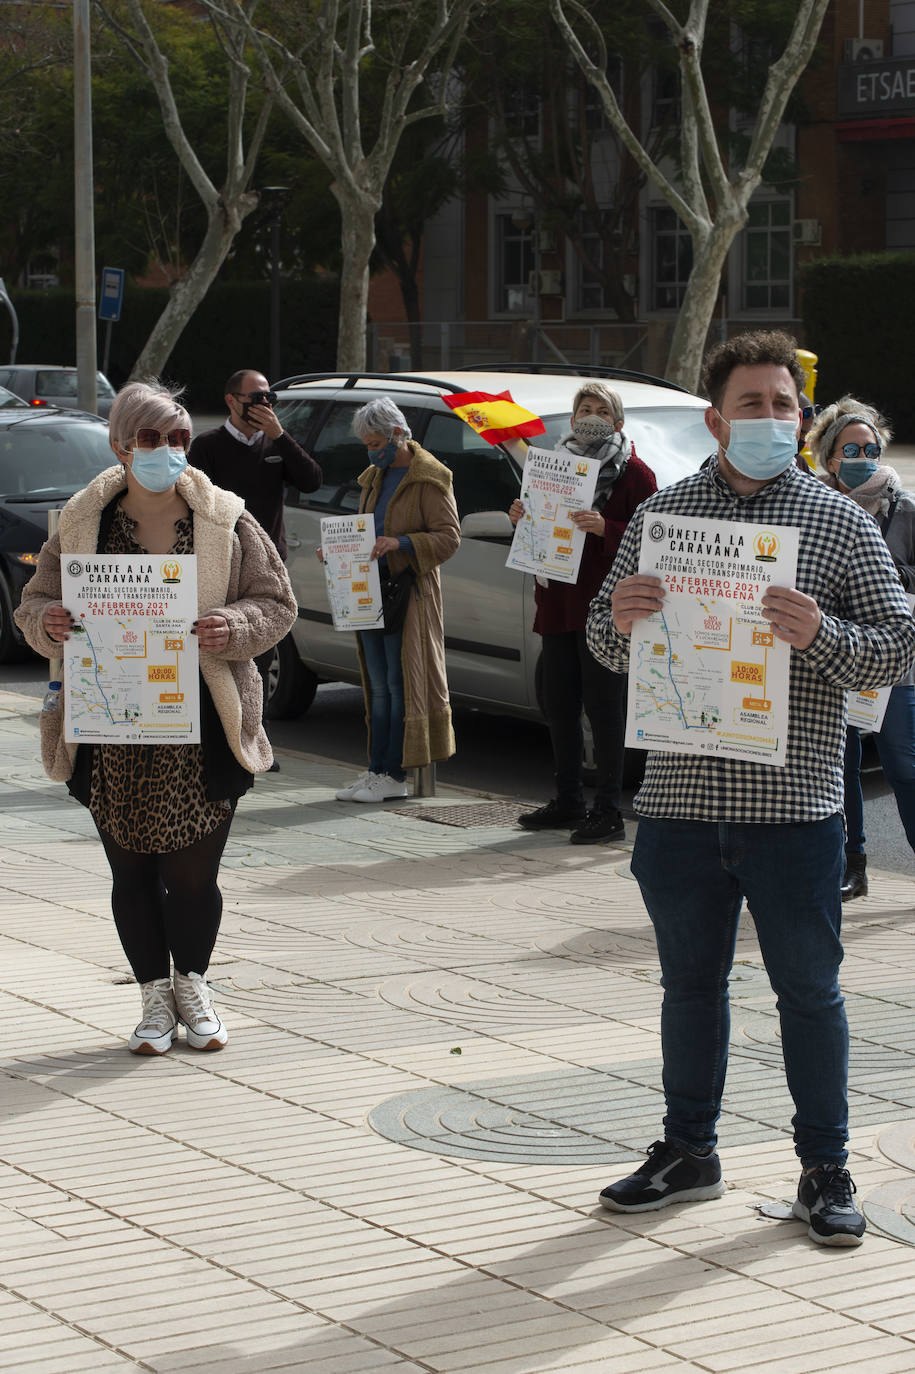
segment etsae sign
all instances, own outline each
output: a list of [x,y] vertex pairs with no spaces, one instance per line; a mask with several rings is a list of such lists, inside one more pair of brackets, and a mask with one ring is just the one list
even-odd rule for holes
[[104,321],[115,322],[119,320],[123,301],[125,270],[116,268],[103,267],[98,312],[99,319]]

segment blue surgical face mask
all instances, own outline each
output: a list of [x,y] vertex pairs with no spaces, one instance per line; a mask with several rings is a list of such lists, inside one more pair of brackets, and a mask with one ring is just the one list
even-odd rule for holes
[[392,439],[387,442],[383,448],[376,450],[369,450],[368,455],[372,463],[380,469],[386,469],[391,465],[396,456],[399,445],[397,439]]
[[173,486],[187,466],[187,457],[183,450],[170,448],[167,444],[154,449],[133,449],[133,460],[131,468],[134,477],[142,487],[151,492],[164,492]]
[[794,462],[797,450],[797,421],[766,417],[731,421],[726,456],[733,467],[744,476],[753,480],[768,481],[778,476]]
[[878,465],[877,460],[865,460],[852,461],[844,460],[840,463],[838,474],[840,480],[849,490],[854,489],[865,482],[876,472]]

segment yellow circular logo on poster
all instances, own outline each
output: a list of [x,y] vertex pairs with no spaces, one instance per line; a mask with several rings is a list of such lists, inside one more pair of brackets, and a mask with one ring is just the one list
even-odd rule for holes
[[165,583],[176,583],[180,582],[182,574],[180,564],[175,560],[167,560],[161,566],[161,575]]
[[778,537],[771,531],[762,530],[758,532],[753,542],[756,561],[767,562],[776,562],[780,545]]

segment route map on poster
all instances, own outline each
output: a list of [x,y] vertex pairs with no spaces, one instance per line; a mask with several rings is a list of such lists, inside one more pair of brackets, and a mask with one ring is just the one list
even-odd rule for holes
[[63,647],[63,683],[66,741],[78,743],[200,743],[198,644],[190,629],[197,616],[197,568],[195,555],[105,555],[61,557],[62,601],[77,623]]
[[775,638],[759,607],[767,585],[795,586],[799,531],[791,527],[715,521],[652,513],[644,521],[639,571],[659,575],[667,592],[662,609],[634,623],[631,637],[626,745],[637,748],[738,758],[783,767],[788,723],[789,645]]
[[516,526],[506,566],[519,571],[542,575],[554,581],[576,583],[586,534],[578,529],[570,519],[571,512],[592,507],[600,463],[561,450],[553,451],[531,448],[527,454],[523,471],[520,498],[526,510]]
[[372,514],[355,514],[350,516],[326,517],[321,520],[322,555],[329,602],[335,631],[384,628],[378,562],[369,558],[376,539],[374,521]]

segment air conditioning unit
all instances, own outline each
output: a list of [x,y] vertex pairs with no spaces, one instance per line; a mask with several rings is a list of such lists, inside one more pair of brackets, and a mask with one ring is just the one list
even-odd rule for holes
[[805,246],[819,246],[821,242],[821,223],[815,219],[798,219],[793,222],[793,239],[795,244]]
[[[539,277],[539,295],[563,295],[561,270],[556,269],[540,270]],[[528,288],[531,293],[537,291],[537,273],[532,271],[529,275]]]
[[884,54],[884,45],[881,39],[855,38],[845,39],[845,61],[852,64],[883,59]]

